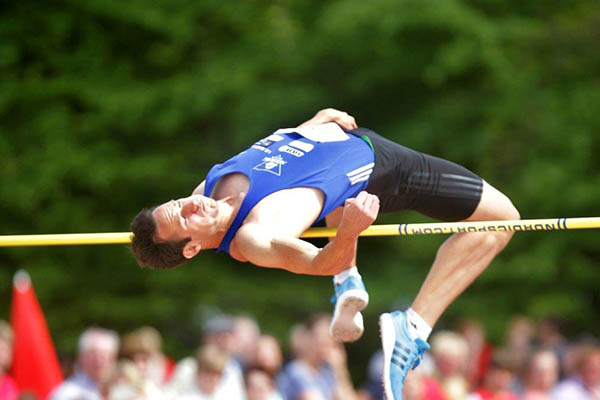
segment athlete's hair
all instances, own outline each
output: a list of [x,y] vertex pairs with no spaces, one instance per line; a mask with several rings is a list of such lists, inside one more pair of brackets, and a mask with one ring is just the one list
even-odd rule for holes
[[134,254],[139,265],[143,267],[148,267],[154,269],[170,269],[189,261],[183,255],[183,249],[186,244],[192,238],[188,238],[178,241],[155,242],[154,237],[156,230],[156,223],[152,215],[153,211],[156,207],[142,209],[132,222],[131,229],[134,234],[131,245],[131,249]]

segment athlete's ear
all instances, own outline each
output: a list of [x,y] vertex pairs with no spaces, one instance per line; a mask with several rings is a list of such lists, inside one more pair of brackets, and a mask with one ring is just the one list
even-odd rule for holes
[[187,242],[183,249],[183,256],[188,259],[192,258],[198,254],[202,248],[202,247],[198,241],[190,240],[192,241]]

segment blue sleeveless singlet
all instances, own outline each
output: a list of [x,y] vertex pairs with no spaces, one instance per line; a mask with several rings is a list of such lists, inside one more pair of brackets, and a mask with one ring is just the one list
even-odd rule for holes
[[374,166],[374,153],[364,140],[350,134],[347,140],[331,142],[317,142],[295,133],[281,133],[277,132],[257,142],[249,148],[223,163],[213,166],[206,177],[204,195],[209,197],[218,180],[227,174],[236,173],[243,173],[249,179],[249,189],[233,222],[226,233],[217,251],[229,251],[230,244],[247,215],[259,201],[270,194],[280,190],[297,187],[310,187],[319,189],[324,193],[325,201],[317,221],[322,219],[337,207],[343,205],[346,199],[356,196],[360,191],[365,189]]

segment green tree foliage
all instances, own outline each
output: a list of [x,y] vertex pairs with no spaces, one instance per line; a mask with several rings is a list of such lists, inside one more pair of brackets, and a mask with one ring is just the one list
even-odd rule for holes
[[[0,195],[3,207],[1,234],[124,231],[140,207],[188,194],[214,163],[220,162],[276,128],[297,124],[327,106],[348,110],[362,124],[408,146],[467,165],[510,196],[525,218],[597,215],[599,198],[600,106],[600,6],[597,1],[543,2],[460,0],[369,0],[246,2],[173,0],[165,1],[64,0],[43,2],[21,1],[4,3],[0,28]],[[139,270],[125,247],[85,247],[9,249],[0,250],[0,286],[5,317],[8,313],[11,278],[18,267],[29,270],[60,351],[71,352],[78,333],[90,323],[125,330],[144,324],[155,325],[166,335],[168,351],[179,357],[197,344],[200,319],[213,308],[256,315],[264,329],[284,338],[290,326],[312,311],[329,309],[330,280],[254,268],[210,253],[173,272]],[[600,295],[599,253],[595,232],[520,233],[502,256],[447,312],[445,322],[467,316],[483,319],[495,340],[500,340],[510,314],[524,313],[537,318],[552,315],[567,319],[573,331],[598,330]],[[377,343],[376,315],[389,307],[411,302],[443,238],[364,238],[358,259],[373,299],[367,313],[367,346],[349,347],[359,372]],[[380,219],[385,222],[424,221],[423,217],[407,213]]]

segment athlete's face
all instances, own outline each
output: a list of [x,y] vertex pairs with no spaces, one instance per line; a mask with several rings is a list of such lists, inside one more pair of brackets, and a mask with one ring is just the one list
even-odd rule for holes
[[217,203],[214,199],[200,195],[193,195],[188,197],[169,201],[157,207],[153,212],[153,216],[157,226],[155,240],[160,241],[177,241],[189,238],[193,240],[202,240],[210,237],[216,232],[219,209]]

